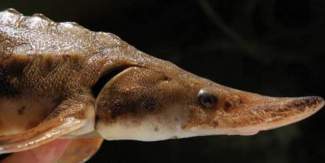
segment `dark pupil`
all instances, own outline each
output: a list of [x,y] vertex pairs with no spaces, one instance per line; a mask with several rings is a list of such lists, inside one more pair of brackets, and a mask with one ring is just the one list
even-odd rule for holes
[[201,89],[198,95],[199,100],[200,104],[207,108],[211,108],[211,107],[215,106],[215,105],[217,101],[216,95],[215,97],[213,94],[212,94],[206,91],[202,90]]

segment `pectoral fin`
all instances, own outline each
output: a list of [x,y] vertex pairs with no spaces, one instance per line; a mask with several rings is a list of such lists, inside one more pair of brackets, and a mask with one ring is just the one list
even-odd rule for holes
[[97,152],[101,145],[103,141],[103,139],[99,137],[95,137],[93,138],[78,138],[74,140],[70,143],[62,157],[59,159],[58,163],[70,163],[85,162],[90,158]]
[[6,153],[17,152],[37,147],[41,145],[49,142],[61,136],[68,134],[81,128],[87,124],[88,120],[88,116],[89,112],[93,111],[93,105],[89,104],[89,100],[85,100],[85,98],[79,98],[77,99],[71,99],[63,101],[48,117],[35,127],[27,130],[21,133],[13,135],[8,135],[0,136],[0,154]]

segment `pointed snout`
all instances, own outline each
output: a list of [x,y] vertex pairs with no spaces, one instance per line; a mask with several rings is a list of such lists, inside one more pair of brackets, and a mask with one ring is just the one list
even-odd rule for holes
[[323,98],[317,96],[295,97],[271,97],[230,88],[217,84],[213,84],[213,87],[204,88],[205,92],[210,92],[207,94],[211,94],[216,97],[216,105],[207,109],[192,109],[189,115],[189,120],[183,126],[184,129],[194,133],[200,133],[200,135],[253,135],[261,131],[273,129],[288,125],[302,120],[312,115],[324,107],[325,102]]
[[229,132],[230,135],[252,135],[257,133],[260,131],[272,129],[280,127],[294,123],[304,119],[312,115],[318,111],[323,107],[325,103],[323,98],[317,96],[297,97],[290,98],[288,97],[271,97],[263,96],[255,94],[241,94],[241,104],[225,112],[224,116],[219,116],[220,127],[223,126],[225,130],[226,128],[233,132]]
[[256,127],[260,130],[266,130],[280,127],[297,122],[306,118],[312,115],[321,109],[324,105],[324,99],[320,97],[316,96],[306,96],[308,97],[286,98],[271,98],[261,103],[252,104],[250,111],[252,114],[256,115],[256,117],[261,119],[263,123],[257,123]]

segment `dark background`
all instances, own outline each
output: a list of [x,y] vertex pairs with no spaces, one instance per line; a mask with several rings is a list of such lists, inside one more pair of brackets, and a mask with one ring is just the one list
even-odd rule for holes
[[[295,96],[314,95],[325,96],[325,78],[324,74],[325,54],[325,0],[307,0],[303,1],[289,0],[187,0],[94,0],[80,1],[58,0],[53,1],[37,0],[33,1],[23,0],[1,0],[0,9],[12,7],[27,15],[37,12],[43,13],[55,21],[75,21],[91,30],[100,31],[107,31],[115,34],[139,49],[157,57],[169,60],[190,71],[225,85],[240,89],[276,96]],[[325,111],[321,112],[299,123],[271,131],[263,132],[255,136],[248,137],[232,136],[216,136],[146,143],[130,141],[105,142],[101,149],[89,162],[96,162],[126,163],[131,162],[180,163],[178,162],[231,163],[243,162],[252,163],[325,163],[325,139],[324,125]]]

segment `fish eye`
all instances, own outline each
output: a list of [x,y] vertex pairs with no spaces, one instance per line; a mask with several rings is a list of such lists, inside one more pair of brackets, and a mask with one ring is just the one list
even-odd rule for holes
[[218,98],[213,94],[207,91],[208,90],[201,89],[198,93],[197,98],[198,96],[198,100],[201,105],[206,108],[211,108],[215,106],[218,100]]

